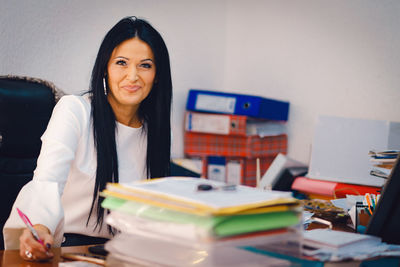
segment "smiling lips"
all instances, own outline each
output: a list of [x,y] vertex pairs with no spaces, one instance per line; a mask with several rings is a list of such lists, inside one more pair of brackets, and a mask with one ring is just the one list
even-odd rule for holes
[[142,86],[136,85],[128,85],[126,86],[122,86],[122,88],[130,92],[134,92],[138,91],[141,87]]

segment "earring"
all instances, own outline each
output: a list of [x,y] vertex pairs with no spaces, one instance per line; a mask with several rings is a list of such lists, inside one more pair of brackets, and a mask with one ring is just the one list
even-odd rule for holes
[[105,96],[107,96],[107,91],[105,78],[103,78],[103,82],[104,92]]

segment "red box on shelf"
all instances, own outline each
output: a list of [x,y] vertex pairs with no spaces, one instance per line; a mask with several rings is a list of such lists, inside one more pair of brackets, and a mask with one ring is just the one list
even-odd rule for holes
[[223,135],[209,134],[189,132],[185,132],[184,149],[185,154],[189,156],[212,156],[239,157],[251,158],[275,156],[279,153],[287,153],[287,135],[267,136],[263,137],[255,136],[239,136]]

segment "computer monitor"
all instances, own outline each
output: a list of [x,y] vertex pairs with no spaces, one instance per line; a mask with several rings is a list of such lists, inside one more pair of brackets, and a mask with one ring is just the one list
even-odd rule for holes
[[377,236],[382,238],[382,241],[391,244],[400,244],[400,155],[399,155],[391,172],[383,188],[380,198],[367,227],[366,233],[372,235]]

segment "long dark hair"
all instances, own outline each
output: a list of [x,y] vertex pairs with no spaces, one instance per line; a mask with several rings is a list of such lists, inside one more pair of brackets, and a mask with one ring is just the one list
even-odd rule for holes
[[170,119],[172,95],[172,88],[170,64],[168,50],[161,36],[147,21],[133,17],[126,17],[119,21],[106,35],[102,42],[93,68],[89,93],[91,98],[92,108],[92,121],[94,133],[94,140],[97,153],[97,162],[96,179],[93,194],[93,199],[87,222],[87,226],[92,213],[96,209],[97,221],[95,228],[101,229],[103,222],[104,210],[100,204],[102,198],[98,195],[105,187],[107,182],[119,182],[118,165],[118,156],[116,146],[116,118],[104,92],[103,80],[107,74],[107,65],[114,48],[126,40],[136,37],[148,44],[153,51],[156,68],[156,74],[152,89],[146,99],[142,101],[138,110],[139,119],[143,122],[143,128],[147,133],[147,156],[146,160],[147,178],[168,176],[170,169],[170,157],[171,135]]

